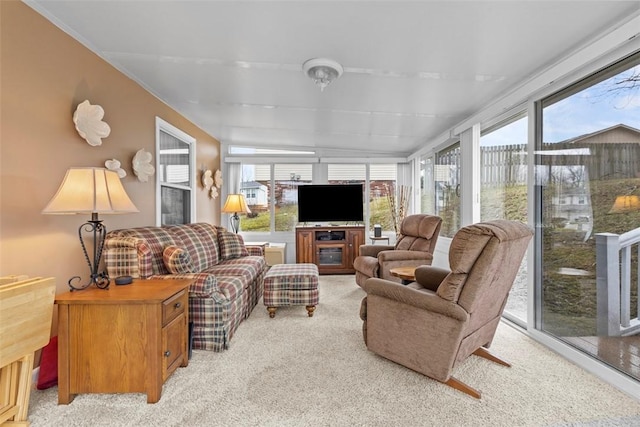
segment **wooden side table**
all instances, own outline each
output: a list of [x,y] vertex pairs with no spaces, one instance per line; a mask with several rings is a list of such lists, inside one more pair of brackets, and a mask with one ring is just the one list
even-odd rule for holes
[[396,267],[389,270],[392,275],[401,279],[404,286],[415,281],[415,271],[416,267]]
[[69,292],[57,296],[55,301],[58,306],[58,404],[69,404],[77,393],[127,393],[136,392],[147,393],[147,403],[155,403],[160,399],[163,383],[178,367],[188,365],[188,289],[192,279],[156,280],[134,280],[132,284],[120,286],[113,284],[106,290],[93,287],[84,290]]
[[286,243],[259,242],[245,242],[245,246],[249,247],[252,246],[259,246],[263,248],[264,252],[265,259],[268,266],[287,263],[286,262],[285,252],[286,248]]

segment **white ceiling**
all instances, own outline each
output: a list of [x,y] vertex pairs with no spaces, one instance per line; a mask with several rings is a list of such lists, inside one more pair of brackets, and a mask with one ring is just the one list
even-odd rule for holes
[[[310,1],[87,1],[25,0],[29,5],[207,132],[225,144],[279,148],[361,153],[365,156],[385,155],[405,156],[419,149],[424,143],[436,137],[617,24],[640,12],[640,1]],[[337,61],[345,68],[342,77],[322,92],[302,71],[302,63],[313,57],[326,57]]]

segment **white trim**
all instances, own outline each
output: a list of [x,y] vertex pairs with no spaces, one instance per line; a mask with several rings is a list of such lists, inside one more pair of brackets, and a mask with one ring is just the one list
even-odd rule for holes
[[224,163],[239,163],[262,164],[308,164],[321,163],[344,164],[380,164],[403,163],[408,163],[410,160],[406,157],[363,158],[349,157],[301,157],[297,156],[285,157],[264,156],[260,155],[235,155],[224,157]]
[[196,213],[196,156],[197,150],[196,143],[196,139],[183,131],[157,116],[155,118],[155,144],[156,154],[155,158],[156,170],[156,177],[155,181],[156,193],[155,213],[156,221],[156,226],[162,225],[161,198],[161,187],[159,171],[160,171],[160,154],[159,156],[160,131],[167,133],[180,140],[190,145],[189,152],[190,184],[189,188],[190,192],[190,222],[197,222]]
[[460,135],[461,158],[460,163],[461,174],[460,179],[461,184],[460,189],[461,200],[460,225],[461,227],[481,221],[480,220],[480,193],[481,189],[480,164],[480,124],[478,123]]
[[[527,200],[528,224],[533,230],[536,222],[535,215],[535,183],[537,179],[535,172],[535,161],[534,156],[536,132],[536,123],[535,104],[531,102],[527,106],[527,130],[528,134],[527,153]],[[535,236],[530,243],[527,255],[527,321],[528,327],[535,328],[535,310],[536,304],[535,279],[537,274],[535,266],[536,252]],[[538,234],[535,230],[533,234]]]
[[265,164],[278,163],[283,164],[296,163],[298,164],[317,163],[321,160],[317,156],[311,157],[279,157],[255,155],[237,156],[239,155],[230,156],[228,155],[224,157],[224,163],[236,163],[259,164]]
[[429,141],[425,141],[425,147],[415,152],[408,156],[409,161],[414,158],[429,154],[436,153],[455,143],[459,141],[459,137],[453,134],[451,129],[446,131]]
[[409,162],[407,157],[397,157],[375,158],[367,158],[329,157],[321,157],[319,160],[320,163],[345,164],[388,164],[395,163],[400,164]]

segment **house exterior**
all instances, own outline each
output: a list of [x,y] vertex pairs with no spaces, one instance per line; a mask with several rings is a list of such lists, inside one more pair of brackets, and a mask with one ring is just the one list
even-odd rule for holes
[[248,182],[242,182],[240,191],[245,197],[246,201],[248,205],[251,210],[263,210],[268,208],[268,199],[267,186],[255,181]]

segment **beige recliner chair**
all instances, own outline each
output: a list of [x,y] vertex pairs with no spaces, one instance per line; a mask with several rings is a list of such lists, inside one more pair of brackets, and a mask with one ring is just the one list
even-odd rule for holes
[[367,294],[361,305],[360,315],[363,321],[363,333],[367,348],[377,354],[480,399],[478,391],[457,380],[451,375],[457,364],[474,354],[504,365],[510,365],[486,351],[492,342],[514,280],[533,233],[529,227],[517,221],[497,220],[463,227],[456,233],[451,243],[449,255],[450,270],[429,266],[416,268],[416,281],[406,286],[378,278],[367,279],[363,287]]
[[400,283],[401,279],[391,275],[390,269],[398,267],[414,267],[431,264],[442,221],[441,217],[424,214],[416,214],[405,217],[401,224],[399,237],[394,245],[361,245],[359,249],[359,256],[354,259],[355,278],[358,285],[362,286],[367,279],[373,277],[382,278]]

